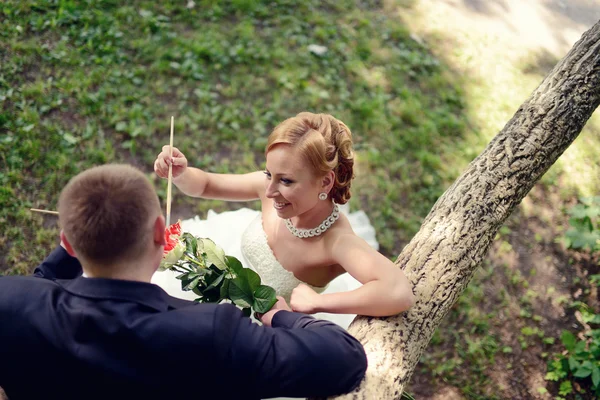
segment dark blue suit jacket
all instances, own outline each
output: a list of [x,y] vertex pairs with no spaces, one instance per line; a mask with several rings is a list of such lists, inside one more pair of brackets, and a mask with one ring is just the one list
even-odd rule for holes
[[157,285],[130,281],[81,277],[81,266],[59,246],[35,271],[36,277],[0,276],[0,383],[11,400],[52,398],[61,399],[254,399],[278,396],[326,396],[352,391],[363,378],[367,364],[363,348],[358,341],[337,325],[297,313],[281,311],[274,316],[271,328],[254,324],[232,305],[199,304],[170,297]]

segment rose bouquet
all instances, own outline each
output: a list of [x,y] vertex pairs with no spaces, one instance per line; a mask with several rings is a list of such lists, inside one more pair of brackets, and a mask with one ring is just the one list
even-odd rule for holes
[[244,268],[237,258],[225,255],[224,251],[211,240],[206,238],[198,238],[188,233],[182,233],[180,221],[165,230],[166,243],[160,269],[168,269],[179,273],[177,279],[181,280],[182,290],[194,292],[198,297],[195,301],[205,303],[218,303],[228,300],[240,307],[245,314],[249,316],[252,309],[259,313],[266,313],[276,302],[276,294],[274,289],[261,283],[259,275],[251,269]]

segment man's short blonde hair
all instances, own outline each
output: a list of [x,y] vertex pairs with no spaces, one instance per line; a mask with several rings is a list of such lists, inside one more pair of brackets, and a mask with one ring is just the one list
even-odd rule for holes
[[61,193],[58,206],[60,225],[77,255],[89,261],[101,264],[109,264],[116,261],[131,260],[141,255],[153,233],[153,224],[161,213],[159,200],[155,191],[146,176],[140,170],[128,165],[111,164],[92,168],[83,172],[72,178]]

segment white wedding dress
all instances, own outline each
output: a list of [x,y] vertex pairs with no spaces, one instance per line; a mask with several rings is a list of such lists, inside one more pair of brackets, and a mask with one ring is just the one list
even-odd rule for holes
[[[284,269],[275,257],[267,241],[267,237],[263,229],[261,212],[245,208],[237,210],[219,213],[209,210],[205,221],[197,217],[181,222],[182,231],[190,233],[197,237],[210,238],[229,255],[238,258],[245,267],[251,268],[258,273],[261,278],[261,283],[273,287],[279,295],[283,297],[289,302],[292,291],[301,282],[290,272]],[[375,237],[375,231],[364,211],[349,213],[346,205],[339,208],[347,216],[355,233],[369,243],[373,248],[378,249],[379,245]],[[197,297],[192,291],[182,291],[181,282],[175,278],[176,272],[168,271],[157,271],[152,278],[152,282],[160,286],[170,295],[184,299],[193,300]],[[311,286],[317,293],[333,293],[353,290],[360,286],[359,282],[346,272],[332,281],[325,288]],[[355,316],[351,314],[340,314],[316,313],[315,317],[329,320],[347,328]]]

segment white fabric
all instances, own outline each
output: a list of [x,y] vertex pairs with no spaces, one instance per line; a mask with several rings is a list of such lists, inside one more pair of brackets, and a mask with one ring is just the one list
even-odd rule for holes
[[[262,283],[273,287],[278,295],[282,296],[289,303],[293,289],[302,283],[293,273],[286,270],[277,260],[267,241],[267,236],[263,228],[261,213],[257,213],[256,217],[252,220],[242,235],[241,248],[245,263],[250,268],[257,272],[261,278]],[[318,293],[322,293],[327,287],[319,287],[308,285]]]
[[[205,221],[197,217],[182,221],[182,231],[190,233],[197,237],[210,238],[229,255],[238,258],[244,266],[255,270],[261,278],[261,283],[273,287],[279,295],[289,300],[292,290],[301,282],[290,272],[284,269],[276,259],[272,251],[268,245],[262,223],[261,212],[246,208],[220,213],[209,210]],[[375,249],[379,247],[375,237],[375,232],[366,214],[362,211],[348,213],[348,206],[340,206],[341,211],[346,214],[355,233],[364,239]],[[181,290],[181,281],[175,279],[177,273],[170,271],[157,271],[152,278],[152,282],[160,286],[172,296],[184,299],[193,300],[197,297],[192,291],[185,292]],[[318,292],[327,293],[341,292],[353,290],[360,286],[359,282],[350,275],[346,273],[331,281],[325,288],[312,288]],[[340,314],[318,313],[315,317],[329,320],[347,328],[356,315]]]

